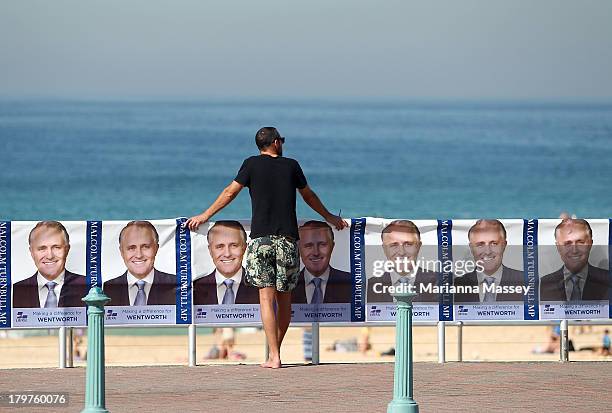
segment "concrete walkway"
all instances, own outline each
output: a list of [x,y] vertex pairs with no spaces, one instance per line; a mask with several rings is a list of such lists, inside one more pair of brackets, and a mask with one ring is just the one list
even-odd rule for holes
[[[295,365],[274,371],[252,365],[180,367],[107,367],[106,404],[111,412],[327,412],[384,412],[392,396],[393,364],[387,363],[366,364],[338,364],[314,366]],[[416,363],[415,368],[415,396],[422,412],[600,412],[609,410],[612,405],[612,393],[609,388],[612,371],[612,362],[579,362],[564,364],[556,362],[538,363],[451,363],[443,365],[432,363]],[[26,369],[0,370],[0,392],[22,391],[69,392],[70,402],[66,408],[49,407],[36,409],[0,407],[0,411],[31,412],[79,411],[83,408],[85,371],[82,367],[71,369]]]

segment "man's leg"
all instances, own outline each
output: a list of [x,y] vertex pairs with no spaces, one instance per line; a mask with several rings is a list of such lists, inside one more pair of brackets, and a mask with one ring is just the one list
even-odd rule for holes
[[269,351],[269,358],[262,365],[262,367],[275,368],[281,368],[280,349],[278,337],[278,325],[274,309],[274,304],[277,293],[275,287],[259,288],[261,318],[268,343]]
[[278,307],[277,312],[277,317],[278,329],[277,334],[279,350],[280,352],[281,345],[286,332],[289,326],[291,319],[291,292],[277,292],[277,303]]

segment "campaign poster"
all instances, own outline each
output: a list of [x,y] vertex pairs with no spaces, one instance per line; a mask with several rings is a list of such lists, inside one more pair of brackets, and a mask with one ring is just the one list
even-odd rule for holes
[[41,328],[65,326],[86,326],[86,306],[82,299],[88,293],[85,258],[85,222],[73,221],[21,221],[10,223],[10,272],[12,311],[12,328]]
[[338,231],[324,221],[318,220],[299,221],[298,227],[299,237],[298,246],[300,258],[300,270],[296,286],[292,291],[292,322],[351,322],[351,304],[353,300],[353,276],[351,271],[350,252],[351,231],[347,230]]
[[0,328],[10,328],[12,323],[11,316],[11,263],[11,221],[0,221]]
[[182,227],[183,220],[178,219],[148,221],[102,221],[101,260],[102,288],[110,300],[105,309],[105,322],[109,325],[156,325],[189,324],[191,320],[191,308],[190,279],[191,275],[190,236],[189,230]]
[[192,233],[193,277],[193,315],[195,324],[253,324],[260,323],[259,298],[259,289],[247,283],[246,270],[246,252],[250,227],[250,223],[246,221],[224,220],[202,224],[197,231]]
[[440,295],[439,290],[440,268],[438,256],[438,222],[434,220],[419,220],[367,218],[364,237],[366,248],[365,257],[367,282],[366,291],[366,312],[368,321],[395,321],[396,305],[391,293],[399,287],[417,294],[413,301],[413,321],[438,321],[440,313]]
[[563,319],[590,319],[609,318],[610,277],[609,252],[609,219],[582,219],[550,220],[539,220],[538,231],[538,254],[540,318],[556,320]]
[[523,320],[525,302],[531,288],[525,280],[523,257],[523,220],[519,219],[498,220],[494,219],[481,219],[479,220],[454,220],[452,229],[453,251],[453,293],[454,317],[456,321],[475,320]]

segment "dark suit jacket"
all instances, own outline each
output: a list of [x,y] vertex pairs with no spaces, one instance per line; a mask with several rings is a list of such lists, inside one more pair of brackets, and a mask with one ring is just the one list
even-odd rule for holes
[[[329,276],[323,299],[323,303],[352,303],[352,279],[350,273],[336,269],[330,266]],[[298,282],[292,293],[292,303],[301,304],[307,303],[304,274],[305,269],[302,269],[299,274]]]
[[[217,287],[215,275],[216,269],[213,272],[206,276],[199,278],[193,282],[193,297],[194,305],[215,305],[219,304],[217,294]],[[243,276],[235,298],[235,304],[259,304],[259,289],[253,286],[246,284],[246,273],[243,267]]]
[[[154,279],[149,293],[147,299],[147,305],[176,305],[176,276],[158,271],[157,269],[154,269]],[[104,282],[103,287],[104,293],[112,299],[107,305],[114,306],[129,306],[130,304],[127,283],[127,271],[122,275]]]
[[[587,278],[582,293],[582,300],[608,300],[609,275],[607,270],[596,267],[589,264]],[[562,268],[541,278],[540,283],[540,301],[567,301],[563,271],[563,266]]]
[[[58,302],[58,307],[81,307],[86,305],[81,299],[87,295],[87,290],[86,277],[72,273],[66,270],[63,284]],[[41,308],[38,291],[37,274],[34,275],[24,280],[15,283],[13,287],[13,308]]]
[[[524,277],[523,272],[506,267],[502,265],[502,276],[500,286],[524,286]],[[478,286],[478,280],[476,270],[460,277],[455,277],[454,282],[454,286]],[[459,293],[454,295],[454,302],[473,303],[480,303],[479,293]],[[523,301],[524,295],[520,293],[500,293],[496,295],[496,301]]]
[[[435,272],[425,270],[419,268],[416,275],[416,279],[414,284],[417,295],[413,301],[414,302],[425,302],[429,303],[434,302],[439,302],[439,294],[423,292],[425,293],[420,293],[420,285],[426,285],[431,283],[432,287],[438,285],[438,274]],[[393,297],[388,292],[380,293],[375,293],[373,286],[374,283],[380,283],[384,286],[388,287],[392,285],[391,277],[389,273],[384,273],[382,277],[375,277],[368,279],[367,294],[367,303],[378,303],[393,302]]]

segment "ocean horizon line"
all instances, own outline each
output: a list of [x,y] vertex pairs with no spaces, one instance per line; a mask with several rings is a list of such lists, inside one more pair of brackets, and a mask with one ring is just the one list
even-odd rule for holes
[[133,103],[156,104],[176,103],[199,104],[247,104],[252,103],[279,104],[286,103],[323,104],[327,103],[334,104],[343,103],[357,106],[361,104],[383,104],[441,106],[468,106],[472,105],[476,108],[514,106],[519,105],[543,107],[549,106],[557,108],[561,107],[584,106],[588,107],[599,106],[612,106],[612,97],[601,98],[591,97],[587,98],[575,97],[539,97],[525,98],[501,97],[497,98],[489,97],[460,98],[446,97],[408,97],[386,96],[266,96],[262,97],[252,96],[128,96],[113,96],[91,95],[76,96],[46,95],[26,95],[22,96],[0,95],[0,102],[9,103],[31,103],[36,102],[45,103],[49,102],[68,103]]

